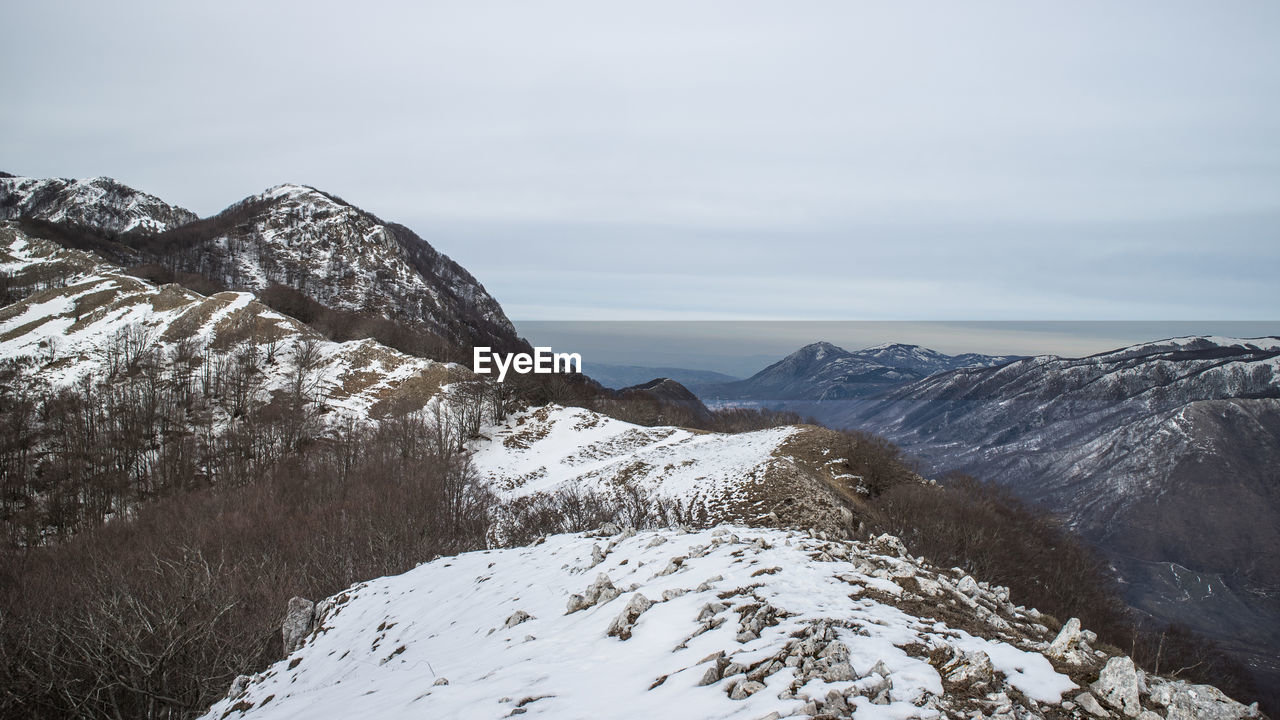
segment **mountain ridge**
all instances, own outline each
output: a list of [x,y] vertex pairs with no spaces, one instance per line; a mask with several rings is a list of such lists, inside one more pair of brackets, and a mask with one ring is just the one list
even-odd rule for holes
[[745,380],[703,387],[698,390],[704,398],[722,401],[747,400],[798,400],[823,401],[870,397],[894,387],[925,378],[934,374],[963,367],[997,365],[1017,360],[1019,356],[989,356],[970,353],[953,357],[918,345],[887,343],[852,352],[824,340],[804,346]]
[[[154,265],[165,270],[199,276],[223,289],[262,292],[275,286],[288,287],[328,309],[387,319],[430,334],[456,346],[487,345],[508,349],[527,347],[497,302],[471,274],[403,225],[388,223],[332,194],[307,185],[281,184],[237,202],[209,218],[199,218],[113,180],[49,181],[22,178],[0,181],[2,217],[25,224],[24,230],[67,246],[98,252],[112,262],[126,266]],[[98,186],[107,187],[116,199],[108,207],[125,207],[129,211],[127,223],[106,212],[86,210],[102,205]],[[54,188],[56,202],[45,199]]]
[[[1082,358],[1034,357],[995,368],[956,370],[900,387],[864,403],[851,403],[842,408],[806,406],[828,422],[859,427],[884,435],[926,462],[933,471],[960,470],[1007,485],[1028,500],[1063,515],[1070,524],[1110,556],[1128,580],[1129,601],[1160,618],[1183,622],[1242,652],[1272,684],[1280,678],[1280,669],[1264,660],[1280,647],[1280,635],[1257,629],[1280,626],[1280,532],[1274,520],[1280,512],[1280,478],[1274,470],[1280,460],[1280,338],[1234,338],[1190,336],[1134,345]],[[1223,581],[1216,594],[1170,585],[1169,563]],[[1239,603],[1250,610],[1244,615],[1228,609]]]

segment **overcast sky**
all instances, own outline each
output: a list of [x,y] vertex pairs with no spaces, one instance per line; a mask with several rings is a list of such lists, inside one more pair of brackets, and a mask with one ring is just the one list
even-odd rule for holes
[[31,176],[110,176],[206,215],[278,182],[310,183],[411,228],[472,271],[516,319],[770,318],[952,320],[1275,320],[1280,292],[1280,4],[1270,0],[1206,2],[695,2],[467,2],[452,3],[7,2],[0,30],[0,169]]

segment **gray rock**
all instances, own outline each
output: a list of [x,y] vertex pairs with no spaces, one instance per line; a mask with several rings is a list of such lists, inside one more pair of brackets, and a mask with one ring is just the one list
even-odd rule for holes
[[1256,708],[1246,706],[1233,700],[1216,688],[1208,685],[1195,685],[1182,681],[1168,681],[1149,676],[1148,681],[1151,686],[1151,701],[1155,704],[1165,707],[1167,720],[1238,720],[1259,716]]
[[1144,710],[1138,715],[1136,720],[1165,720],[1165,718],[1156,712],[1149,710]]
[[566,609],[566,614],[570,614],[585,609],[590,606],[583,595],[579,594],[571,594],[567,602]]
[[282,625],[282,637],[285,656],[299,648],[314,627],[315,605],[312,601],[296,596],[290,599],[287,607],[286,616]]
[[724,579],[722,575],[716,575],[701,583],[696,589],[697,592],[705,592],[711,589],[714,583],[720,582]]
[[835,664],[822,675],[823,679],[827,682],[837,682],[854,680],[858,679],[857,674],[849,663],[845,662],[841,662]]
[[706,603],[701,609],[696,619],[700,622],[710,619],[727,608],[725,604],[718,602]]
[[676,556],[671,558],[667,566],[654,577],[670,575],[678,571],[681,567],[686,559],[686,556]]
[[608,628],[607,635],[617,637],[622,640],[628,640],[631,636],[634,625],[641,614],[651,607],[653,603],[641,593],[635,593],[624,609],[614,620]]
[[755,693],[765,688],[764,684],[757,682],[748,680],[744,680],[735,684],[729,696],[732,700],[743,700]]
[[1095,657],[1092,650],[1087,644],[1097,638],[1092,632],[1081,630],[1081,625],[1078,618],[1070,618],[1044,653],[1047,656],[1075,666],[1087,666],[1095,663]]
[[990,683],[994,678],[995,671],[988,655],[980,650],[973,652],[962,652],[941,668],[949,682],[965,687],[969,687],[985,683]]
[[505,621],[504,627],[508,629],[527,621],[535,618],[524,610],[518,610]]
[[433,686],[445,686],[449,685],[449,680],[444,677],[440,677],[433,682]]
[[1075,697],[1076,704],[1090,714],[1096,717],[1105,718],[1111,717],[1111,715],[1098,701],[1090,692],[1085,692]]
[[251,681],[250,677],[246,675],[239,675],[232,682],[227,695],[228,698],[233,699],[237,698],[245,694]]
[[898,537],[887,534],[883,534],[872,540],[872,544],[876,549],[888,554],[900,557],[909,557],[906,547]]
[[830,690],[827,694],[824,705],[824,711],[829,714],[843,715],[848,713],[850,709],[843,695],[838,690]]
[[574,594],[570,596],[567,604],[566,615],[600,604],[606,604],[622,594],[613,584],[606,574],[600,573],[583,595]]
[[1107,705],[1122,712],[1129,717],[1136,717],[1142,710],[1139,694],[1139,681],[1136,668],[1131,658],[1124,656],[1111,658],[1102,669],[1099,678],[1092,686],[1094,693]]

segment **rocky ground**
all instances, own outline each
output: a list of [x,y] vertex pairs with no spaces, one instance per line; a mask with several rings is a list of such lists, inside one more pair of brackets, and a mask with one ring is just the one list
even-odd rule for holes
[[258,675],[241,677],[205,717],[212,719],[367,716],[489,718],[509,717],[834,718],[1250,718],[1260,714],[1211,688],[1148,675],[1115,650],[1092,647],[1097,638],[1073,619],[1062,624],[956,569],[934,568],[889,535],[863,542],[826,539],[825,534],[728,526],[701,531],[669,530],[638,532],[608,526],[595,533],[552,536],[530,546],[439,558],[403,575],[366,582],[317,604],[295,598],[284,631],[288,657]]

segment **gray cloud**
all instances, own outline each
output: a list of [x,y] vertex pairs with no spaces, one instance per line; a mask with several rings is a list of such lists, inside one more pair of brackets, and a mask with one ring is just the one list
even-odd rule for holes
[[1043,4],[985,2],[943,7],[921,3],[725,2],[377,3],[357,9],[348,3],[23,3],[8,8],[0,37],[5,107],[0,116],[0,169],[31,175],[110,175],[205,214],[280,181],[311,183],[414,229],[473,271],[517,318],[771,317],[837,319],[1274,319],[1280,292],[1280,43],[1280,7],[1264,0]]

